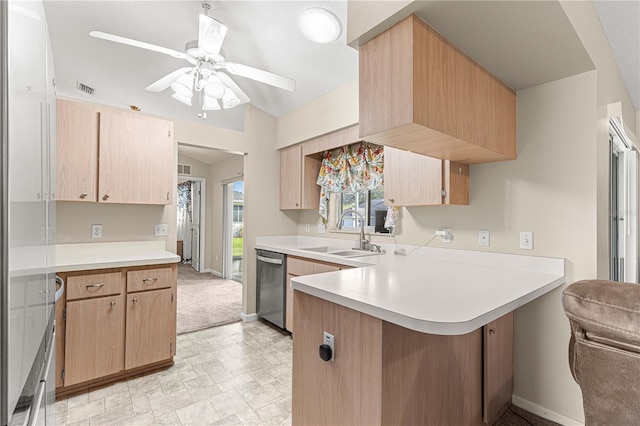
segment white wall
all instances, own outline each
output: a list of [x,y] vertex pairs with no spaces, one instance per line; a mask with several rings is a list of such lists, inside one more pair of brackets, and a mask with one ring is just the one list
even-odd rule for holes
[[281,148],[331,132],[335,130],[351,126],[358,123],[359,119],[358,96],[358,78],[319,98],[278,118],[276,124],[276,148]]

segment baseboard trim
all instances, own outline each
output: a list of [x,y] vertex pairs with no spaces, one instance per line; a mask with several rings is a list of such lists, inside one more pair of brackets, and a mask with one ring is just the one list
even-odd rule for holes
[[256,313],[250,314],[246,314],[242,312],[241,311],[240,317],[241,315],[241,319],[245,322],[251,322],[256,321],[258,320],[258,316]]
[[518,396],[514,395],[512,397],[512,403],[516,406],[525,410],[538,416],[566,426],[584,426],[584,423],[579,422],[579,421],[556,412],[548,409]]
[[222,273],[212,269],[204,269],[203,272],[208,273],[210,273],[218,277],[222,277]]

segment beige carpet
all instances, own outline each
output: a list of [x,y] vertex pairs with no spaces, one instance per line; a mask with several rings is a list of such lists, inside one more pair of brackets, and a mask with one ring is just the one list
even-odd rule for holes
[[242,284],[234,281],[219,278],[209,273],[198,273],[192,269],[190,265],[178,264],[177,304],[177,333],[181,334],[229,323],[239,321],[242,302]]

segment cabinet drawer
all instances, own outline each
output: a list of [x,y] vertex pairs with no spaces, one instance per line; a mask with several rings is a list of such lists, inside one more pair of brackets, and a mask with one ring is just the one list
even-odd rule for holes
[[131,271],[127,271],[127,292],[134,292],[158,289],[163,288],[168,288],[172,287],[173,281],[173,277],[172,268],[168,267],[151,269]]
[[122,293],[122,274],[119,272],[95,274],[86,275],[72,276],[67,278],[66,285],[66,296],[67,300],[72,300],[86,298],[98,297],[110,295],[116,295]]

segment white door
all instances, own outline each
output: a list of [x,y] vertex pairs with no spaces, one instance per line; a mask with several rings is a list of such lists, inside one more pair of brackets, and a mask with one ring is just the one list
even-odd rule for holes
[[191,264],[193,269],[199,272],[200,270],[200,227],[200,209],[201,201],[200,203],[201,191],[201,182],[197,181],[192,181],[192,222],[191,255],[192,262]]

